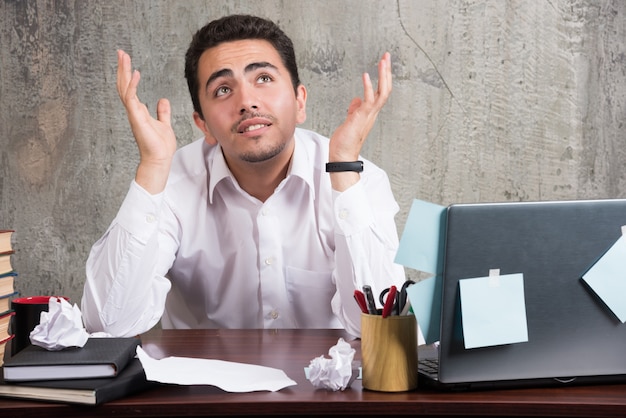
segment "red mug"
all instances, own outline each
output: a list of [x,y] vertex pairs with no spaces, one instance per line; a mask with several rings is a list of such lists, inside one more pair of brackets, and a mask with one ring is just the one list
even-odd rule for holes
[[12,318],[11,327],[11,332],[16,335],[11,341],[11,355],[14,355],[30,344],[30,334],[35,327],[40,323],[41,312],[48,311],[50,298],[62,298],[69,301],[69,298],[64,296],[31,296],[15,298],[10,302],[15,314]]

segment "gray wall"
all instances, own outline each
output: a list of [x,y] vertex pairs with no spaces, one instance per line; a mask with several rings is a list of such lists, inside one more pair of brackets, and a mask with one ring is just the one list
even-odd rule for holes
[[142,73],[139,96],[153,109],[160,96],[172,100],[174,125],[180,146],[200,136],[191,119],[192,110],[183,75],[183,57],[192,33],[212,18],[237,11],[274,18],[295,41],[302,79],[309,91],[307,127],[329,135],[342,120],[351,97],[361,94],[360,74],[365,70],[376,76],[376,62],[386,49],[393,55],[394,90],[364,148],[364,154],[388,171],[401,211],[396,219],[401,234],[412,199],[419,198],[443,205],[459,202],[536,200],[626,197],[626,144],[623,126],[626,110],[626,2],[619,0],[455,0],[203,1],[91,0],[59,1],[1,0],[0,13],[0,228],[16,228],[14,265],[19,274],[16,287],[22,294],[63,294],[79,302],[84,280],[84,264],[91,245],[104,231],[113,218],[133,176],[138,156],[122,106],[115,91],[116,48],[127,50]]

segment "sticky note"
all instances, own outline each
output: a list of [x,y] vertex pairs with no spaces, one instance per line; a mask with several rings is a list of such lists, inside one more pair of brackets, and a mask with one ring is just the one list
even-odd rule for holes
[[395,258],[395,262],[410,268],[435,275],[442,273],[443,265],[443,248],[445,229],[445,207],[421,200],[415,199],[412,203],[400,241],[398,250]]
[[491,274],[484,277],[459,279],[461,306],[461,315],[465,349],[524,342],[528,341],[528,334],[523,282],[523,274],[517,272],[516,274],[498,275]]
[[434,276],[422,280],[407,288],[407,296],[411,304],[411,309],[415,315],[426,344],[431,344],[440,340],[441,304],[442,278],[446,214],[446,207],[414,198],[408,215],[404,230],[401,237],[398,250],[394,262],[422,272],[431,274]]
[[626,239],[623,234],[596,263],[584,274],[582,278],[617,317],[622,323],[626,322],[626,288]]
[[411,305],[411,309],[415,315],[426,344],[431,344],[440,340],[441,307],[442,287],[442,280],[441,276],[434,276],[422,280],[412,285],[407,287],[407,296]]

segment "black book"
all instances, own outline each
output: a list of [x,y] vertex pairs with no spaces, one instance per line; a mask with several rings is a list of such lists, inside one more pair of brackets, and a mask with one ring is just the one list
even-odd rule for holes
[[9,383],[0,380],[0,396],[5,397],[75,404],[97,405],[127,396],[157,386],[158,382],[148,381],[141,363],[139,359],[135,358],[116,377],[92,379],[75,379],[40,381],[16,382]]
[[4,361],[3,374],[5,382],[78,379],[113,377],[120,373],[136,355],[136,348],[140,343],[140,339],[136,337],[129,337],[125,338],[89,338],[86,344],[82,347],[73,347],[55,351],[51,351],[35,345],[30,345]]

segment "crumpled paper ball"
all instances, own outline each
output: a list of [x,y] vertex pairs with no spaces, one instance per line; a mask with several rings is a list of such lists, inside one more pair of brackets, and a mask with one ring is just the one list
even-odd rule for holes
[[63,298],[53,298],[49,298],[49,307],[48,312],[43,311],[40,315],[40,322],[29,335],[31,343],[51,351],[57,351],[69,347],[83,347],[86,343],[89,336],[83,325],[81,312],[76,304],[72,306],[68,301]]
[[310,381],[315,387],[327,389],[335,391],[339,390],[343,390],[349,387],[359,374],[359,363],[353,361],[355,351],[343,338],[339,338],[338,343],[329,349],[330,359],[322,356],[312,359],[310,363],[308,377]]

